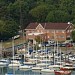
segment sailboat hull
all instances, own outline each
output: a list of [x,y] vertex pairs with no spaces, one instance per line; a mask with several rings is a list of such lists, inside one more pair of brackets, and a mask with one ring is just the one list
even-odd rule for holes
[[55,71],[55,75],[71,75],[71,71]]
[[42,69],[41,72],[45,72],[52,73],[54,72],[54,70],[48,69]]
[[32,70],[41,70],[43,68],[39,67],[32,67]]

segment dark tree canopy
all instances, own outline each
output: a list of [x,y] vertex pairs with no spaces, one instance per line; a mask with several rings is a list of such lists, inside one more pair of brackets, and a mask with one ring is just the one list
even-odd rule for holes
[[[68,21],[73,23],[74,25],[75,21],[75,0],[0,0],[0,26],[1,24],[3,28],[0,27],[0,35],[2,35],[2,37],[6,37],[8,38],[14,36],[13,28],[11,27],[15,27],[14,31],[17,32],[18,32],[18,27],[21,26],[21,29],[27,28],[25,27],[31,22],[68,22]],[[6,27],[8,28],[5,28]],[[4,30],[6,31],[3,31]]]
[[19,27],[18,26],[16,22],[11,20],[9,21],[10,20],[4,21],[0,20],[0,40],[7,40],[7,39],[12,37],[18,34]]

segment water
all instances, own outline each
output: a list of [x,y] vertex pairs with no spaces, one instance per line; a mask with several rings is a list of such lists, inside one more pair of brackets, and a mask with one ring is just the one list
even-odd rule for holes
[[[0,67],[0,75],[56,75],[53,73],[42,73],[39,71],[26,70],[20,70],[17,68],[15,68],[11,69],[13,68],[4,67]],[[75,75],[75,70],[74,72],[73,70],[71,75]]]

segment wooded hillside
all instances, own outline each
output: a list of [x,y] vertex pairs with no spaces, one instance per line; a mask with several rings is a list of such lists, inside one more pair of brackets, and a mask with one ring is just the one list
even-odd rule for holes
[[3,36],[0,38],[7,37],[6,35],[9,34],[8,36],[12,37],[13,36],[18,33],[19,28],[23,28],[22,29],[26,27],[30,22],[70,22],[74,24],[75,22],[75,0],[0,0],[0,36]]

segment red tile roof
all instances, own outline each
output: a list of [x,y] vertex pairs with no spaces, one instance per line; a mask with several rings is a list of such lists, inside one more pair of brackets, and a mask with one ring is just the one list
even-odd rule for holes
[[[65,23],[39,23],[44,27],[42,28],[49,29],[65,29],[71,24]],[[28,29],[36,29],[36,27],[40,24],[38,23],[31,23],[25,28]]]

